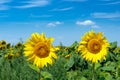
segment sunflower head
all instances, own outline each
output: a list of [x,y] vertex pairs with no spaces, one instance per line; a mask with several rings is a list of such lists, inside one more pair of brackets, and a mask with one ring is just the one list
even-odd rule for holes
[[13,60],[14,56],[14,54],[12,53],[8,53],[4,55],[4,59],[9,60]]
[[109,43],[105,37],[104,37],[102,32],[95,33],[94,31],[90,31],[86,33],[82,38],[81,42],[79,44],[78,51],[81,51],[83,53],[80,55],[84,56],[82,57],[89,61],[93,61],[91,62],[95,63],[103,59],[105,59],[105,57],[107,54],[108,48],[110,44]]
[[6,45],[6,41],[4,40],[2,40],[1,43],[2,45]]
[[47,63],[52,64],[53,62],[53,58],[57,58],[57,55],[55,53],[56,49],[57,48],[53,47],[52,43],[54,39],[52,38],[46,38],[44,33],[40,34],[38,33],[34,33],[30,36],[32,37],[28,39],[24,45],[25,46],[24,51],[24,55],[28,57],[28,60],[33,62],[33,65],[34,63],[37,67],[42,68],[45,66],[47,66]]
[[19,42],[14,46],[17,48],[21,47],[22,45],[23,44]]
[[5,50],[7,48],[6,45],[2,45],[2,50]]
[[0,46],[0,50],[2,50],[2,46]]
[[10,48],[11,44],[9,43],[5,46],[8,48]]

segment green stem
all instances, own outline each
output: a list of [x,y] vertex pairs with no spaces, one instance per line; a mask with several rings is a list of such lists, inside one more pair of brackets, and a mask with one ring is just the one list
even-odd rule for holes
[[41,70],[39,69],[38,75],[39,73],[39,80],[41,77]]
[[95,80],[95,63],[93,63],[92,68],[92,80]]

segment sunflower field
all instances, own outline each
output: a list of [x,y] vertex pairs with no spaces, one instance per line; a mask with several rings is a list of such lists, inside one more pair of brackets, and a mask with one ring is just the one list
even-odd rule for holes
[[96,32],[92,30],[92,31],[87,32],[81,37],[81,41],[78,42],[76,41],[69,46],[64,46],[64,44],[60,43],[59,45],[55,46],[52,45],[54,38],[51,37],[47,38],[44,33],[41,34],[37,33],[33,33],[25,42],[21,41],[13,45],[9,43],[4,40],[0,40],[0,80],[120,80],[120,45],[119,47],[117,41],[113,42],[109,42],[102,32]]

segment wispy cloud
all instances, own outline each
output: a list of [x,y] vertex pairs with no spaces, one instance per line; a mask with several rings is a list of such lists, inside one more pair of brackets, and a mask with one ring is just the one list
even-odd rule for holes
[[111,5],[120,4],[120,1],[116,1],[112,2],[110,2],[103,4],[99,4],[102,5]]
[[0,0],[0,10],[8,10],[9,8],[9,6],[5,4],[8,3],[9,3],[13,0]]
[[51,22],[46,25],[49,27],[54,27],[61,24],[64,24],[64,22],[57,21],[55,22]]
[[36,15],[30,14],[30,17],[37,18],[45,18],[52,17],[52,15]]
[[45,6],[49,4],[50,2],[50,0],[29,0],[31,1],[22,2],[26,5],[18,6],[14,7],[16,8],[26,8],[39,7]]
[[88,0],[62,0],[64,1],[75,2],[83,2]]
[[102,1],[112,1],[110,0],[99,0]]
[[95,12],[97,13],[93,13],[90,15],[96,18],[120,18],[120,12],[109,13],[101,12]]
[[76,24],[78,25],[85,26],[89,26],[93,28],[99,28],[98,24],[97,26],[96,23],[91,20],[86,20],[84,21],[77,21]]
[[53,11],[67,11],[73,9],[73,7],[68,7],[66,8],[57,8],[50,10]]
[[55,27],[57,25],[54,23],[48,23],[47,26],[50,27]]

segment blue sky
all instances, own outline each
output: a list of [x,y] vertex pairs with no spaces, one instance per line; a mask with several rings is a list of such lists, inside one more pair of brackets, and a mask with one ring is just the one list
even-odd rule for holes
[[117,41],[120,46],[120,35],[119,37],[120,31],[120,0],[73,0],[0,0],[0,40],[6,40],[6,41],[11,43],[14,44],[20,41],[21,38],[24,42],[32,33],[37,32],[41,33],[43,32],[45,33],[47,37],[53,37],[55,38],[54,45],[59,45],[59,44],[61,41],[63,45],[70,45],[75,41],[80,41],[82,35],[83,37],[84,33],[90,30],[94,30],[97,32],[102,31],[106,37],[107,37],[110,42]]

